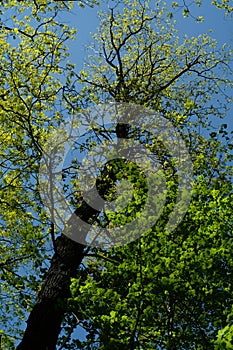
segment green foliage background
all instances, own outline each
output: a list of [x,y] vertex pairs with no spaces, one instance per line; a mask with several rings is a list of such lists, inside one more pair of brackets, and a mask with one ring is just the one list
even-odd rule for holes
[[[22,336],[22,322],[32,307],[47,271],[53,250],[53,240],[60,232],[53,232],[53,226],[47,216],[40,198],[38,184],[38,170],[45,143],[51,133],[66,117],[98,102],[115,101],[130,102],[154,109],[170,120],[182,135],[192,158],[195,174],[191,204],[183,221],[173,232],[167,233],[164,228],[174,205],[177,183],[168,166],[165,159],[161,156],[169,190],[169,200],[158,223],[139,239],[131,244],[108,250],[90,250],[71,285],[72,295],[57,348],[68,349],[232,349],[232,263],[232,133],[224,121],[216,131],[210,123],[217,118],[223,118],[231,101],[224,93],[232,84],[230,69],[231,51],[225,46],[220,49],[215,40],[205,34],[195,38],[180,38],[173,22],[172,12],[161,1],[121,1],[118,7],[101,13],[99,31],[93,37],[93,47],[99,54],[93,56],[91,52],[86,65],[81,72],[77,71],[74,64],[69,61],[69,40],[75,40],[76,30],[62,23],[62,14],[76,6],[74,2],[41,0],[20,2],[9,0],[1,3],[0,119],[1,123],[0,144],[1,170],[0,193],[1,261],[0,265],[1,283],[1,321],[2,349],[12,349]],[[70,336],[77,325],[74,314],[88,334],[85,342]],[[213,1],[213,5],[223,9],[230,17],[232,13],[231,1]],[[172,8],[182,7],[184,16],[192,16],[192,10],[181,2],[172,2]],[[156,150],[156,145],[148,141],[148,147]]]

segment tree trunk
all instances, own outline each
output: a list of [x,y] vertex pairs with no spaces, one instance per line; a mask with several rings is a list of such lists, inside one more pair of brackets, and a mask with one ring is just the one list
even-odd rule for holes
[[[86,229],[81,225],[77,226],[75,219],[76,215],[86,223],[93,224],[100,212],[102,208],[98,208],[100,210],[95,209],[82,200],[68,222],[68,230],[67,235],[61,235],[55,241],[55,245],[56,251],[51,261],[51,265],[41,289],[39,293],[37,301],[32,310],[27,321],[27,327],[25,331],[24,336],[20,344],[18,345],[17,350],[55,350],[59,334],[61,330],[61,325],[66,309],[67,299],[71,296],[70,289],[70,281],[71,277],[75,277],[77,273],[77,269],[81,262],[84,256],[84,250],[85,246],[69,238],[69,232],[75,233],[76,238],[79,234],[79,241],[84,242],[87,234]],[[116,178],[114,172],[106,166],[105,166],[96,184],[97,186],[99,195],[104,198],[106,194],[114,184]],[[118,138],[128,138],[128,124],[117,124],[116,129],[116,134]],[[95,208],[97,208],[98,201],[95,197],[95,191],[90,190],[86,195],[91,199],[91,203],[95,203]]]
[[[45,278],[45,281],[40,292],[39,293],[37,301],[30,314],[27,323],[27,327],[22,340],[20,344],[18,345],[17,350],[55,350],[59,334],[61,330],[61,325],[66,308],[67,299],[71,296],[70,291],[70,278],[76,276],[77,269],[83,259],[85,246],[72,240],[65,235],[60,235],[55,241],[56,251],[52,259],[50,268]],[[86,222],[92,222],[100,212],[90,207],[85,202],[74,213],[69,222],[69,226],[74,233],[72,225],[75,225],[72,219],[76,214]],[[75,226],[76,232],[80,230],[80,234],[85,237],[85,232],[81,231],[81,227],[77,228]]]

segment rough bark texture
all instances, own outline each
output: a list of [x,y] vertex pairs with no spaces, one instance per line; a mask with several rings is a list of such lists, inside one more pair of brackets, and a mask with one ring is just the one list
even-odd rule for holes
[[[22,340],[16,350],[55,350],[58,338],[61,328],[61,324],[65,313],[67,300],[70,296],[70,278],[76,275],[78,266],[79,266],[82,260],[85,246],[72,240],[65,235],[61,235],[55,240],[56,248],[56,252],[52,258],[50,268],[45,278],[45,281],[39,294],[37,301],[30,314],[27,323],[27,327]],[[99,212],[86,204],[82,204],[73,216],[77,215],[87,222],[95,219]],[[72,217],[69,223],[69,227],[74,230]],[[81,231],[79,226],[80,234],[85,235],[85,232]]]
[[43,286],[36,303],[31,313],[27,322],[27,328],[22,341],[17,350],[52,350],[56,348],[57,339],[60,332],[61,323],[65,312],[65,303],[70,294],[69,285],[70,287],[70,279],[74,274],[82,260],[84,246],[71,240],[63,235],[56,239],[56,244],[57,252],[52,259],[50,268],[48,272]]
[[[85,226],[79,225],[78,227],[75,219],[76,215],[81,218],[84,222],[91,224],[95,221],[101,210],[101,207],[97,210],[87,204],[83,199],[68,222],[66,235],[62,235],[55,240],[56,251],[51,261],[50,269],[45,277],[45,281],[39,294],[37,301],[32,310],[27,321],[27,327],[22,340],[16,350],[55,350],[59,334],[61,329],[61,325],[66,309],[67,300],[70,296],[70,281],[71,277],[75,277],[77,273],[77,269],[83,259],[85,246],[69,238],[69,231],[74,239],[78,237],[80,242],[84,242],[87,234]],[[98,192],[103,199],[110,189],[114,185],[115,179],[115,174],[110,171],[108,167],[104,167],[101,176],[97,182]],[[118,138],[128,138],[128,125],[124,124],[118,124],[116,128],[116,133]],[[97,208],[98,201],[95,197],[95,191],[90,190],[87,195],[87,198],[91,199],[91,203],[95,203],[95,208]]]

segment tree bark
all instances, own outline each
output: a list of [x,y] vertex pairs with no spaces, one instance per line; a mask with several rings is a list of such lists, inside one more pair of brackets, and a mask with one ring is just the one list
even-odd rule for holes
[[[66,308],[68,298],[71,297],[70,288],[70,281],[71,277],[75,277],[77,273],[77,269],[83,259],[85,246],[69,238],[69,232],[75,233],[74,240],[79,234],[79,241],[84,242],[87,228],[82,227],[82,225],[77,226],[75,219],[76,215],[86,223],[93,224],[100,212],[102,208],[95,209],[82,200],[68,222],[66,235],[59,236],[55,241],[55,246],[56,250],[51,262],[49,270],[45,277],[45,281],[27,321],[27,326],[21,343],[18,345],[17,350],[55,350]],[[98,193],[103,199],[115,182],[115,175],[112,170],[105,166],[96,184],[98,189]],[[128,138],[128,124],[117,124],[116,129],[116,134],[118,138]],[[87,195],[97,207],[98,203],[95,199],[95,191],[90,190]]]
[[[55,241],[56,251],[51,261],[50,268],[45,278],[45,281],[40,292],[39,293],[37,301],[32,310],[27,321],[27,327],[25,331],[24,336],[20,344],[18,345],[17,350],[55,350],[59,334],[61,330],[61,325],[66,309],[67,298],[71,297],[70,288],[70,278],[76,276],[77,269],[83,259],[85,246],[72,240],[65,235],[60,235]],[[99,213],[100,212],[83,203],[75,212],[71,218],[68,226],[73,230],[74,221],[72,220],[76,214],[86,222],[94,221]],[[81,228],[76,228],[81,234],[85,236],[85,232],[81,231]]]

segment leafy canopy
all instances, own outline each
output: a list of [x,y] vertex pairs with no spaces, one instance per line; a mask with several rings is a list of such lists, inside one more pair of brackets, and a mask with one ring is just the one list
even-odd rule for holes
[[[68,349],[120,349],[173,349],[194,348],[223,349],[232,347],[232,144],[230,132],[225,122],[215,130],[212,125],[219,118],[223,118],[230,100],[221,93],[231,84],[229,77],[230,52],[227,47],[219,48],[215,40],[205,34],[198,37],[180,39],[165,4],[157,0],[155,6],[149,1],[120,1],[119,5],[101,14],[99,30],[94,37],[93,47],[98,54],[91,53],[87,64],[81,72],[77,72],[74,65],[68,61],[68,43],[77,31],[62,22],[62,14],[71,9],[74,2],[41,0],[20,2],[13,0],[1,3],[0,119],[2,128],[0,139],[1,169],[0,195],[1,257],[0,269],[1,279],[1,297],[4,301],[0,314],[3,348],[14,348],[22,333],[22,323],[32,307],[45,276],[53,251],[52,243],[57,233],[45,213],[38,191],[38,169],[45,142],[66,116],[74,114],[82,108],[104,101],[125,101],[152,108],[171,121],[181,134],[191,155],[194,167],[194,179],[191,205],[181,225],[173,232],[165,232],[164,228],[174,205],[177,189],[176,177],[171,170],[171,165],[163,152],[159,154],[169,190],[167,203],[157,224],[139,239],[129,245],[104,251],[91,249],[71,285],[72,294],[59,344]],[[73,322],[72,312],[78,317],[80,324],[88,333],[85,341],[69,339],[77,324]],[[158,155],[160,145],[141,129],[137,139]],[[213,1],[214,5],[231,13],[232,7],[228,0],[220,2]],[[140,182],[142,197],[145,184],[142,176]],[[184,2],[173,2],[173,7],[184,6]],[[188,14],[189,9],[184,7],[184,15]],[[138,207],[133,206],[132,211],[137,212]]]

